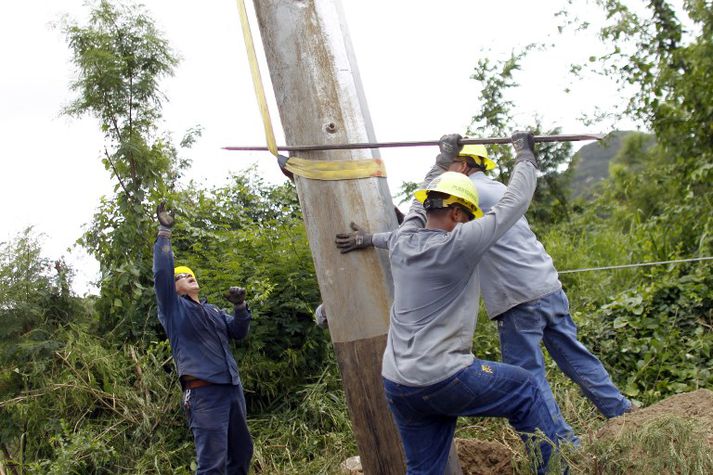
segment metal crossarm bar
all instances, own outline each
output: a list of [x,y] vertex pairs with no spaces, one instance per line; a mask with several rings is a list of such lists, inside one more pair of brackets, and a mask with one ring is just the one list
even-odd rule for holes
[[[389,148],[427,146],[438,146],[438,140],[428,141],[388,142],[372,143],[335,144],[315,145],[289,146],[277,146],[278,150],[290,152],[299,152],[333,150],[364,149]],[[540,135],[534,136],[535,143],[601,140],[606,136],[602,134],[564,134],[562,135]],[[492,137],[488,138],[464,138],[459,142],[464,145],[473,144],[491,145],[496,144],[507,144],[511,143],[511,137]],[[268,151],[268,148],[264,146],[227,146],[223,149],[233,151]]]

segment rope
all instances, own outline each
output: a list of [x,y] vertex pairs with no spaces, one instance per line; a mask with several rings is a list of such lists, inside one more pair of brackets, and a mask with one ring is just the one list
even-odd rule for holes
[[347,160],[335,161],[322,161],[308,160],[296,157],[291,157],[286,164],[285,168],[294,174],[307,178],[319,180],[343,180],[373,177],[386,177],[386,170],[383,161],[379,159]]
[[648,262],[632,264],[609,266],[586,268],[560,271],[557,273],[562,274],[584,272],[616,269],[640,267],[659,265],[684,263],[687,262],[704,261],[713,259],[713,257],[703,257],[699,258],[694,258],[652,262]]
[[256,55],[250,27],[244,0],[237,0],[237,4],[240,16],[244,42],[247,52],[255,92],[262,118],[268,147],[267,148],[273,155],[277,155],[278,151],[268,107]]
[[[283,167],[293,174],[312,179],[323,180],[345,180],[374,177],[386,177],[386,171],[383,162],[379,159],[345,160],[338,161],[320,160],[308,160],[291,156]],[[244,0],[236,0],[239,11],[244,41],[247,53],[257,102],[260,110],[266,137],[267,147],[258,147],[253,149],[267,150],[275,156],[279,154],[276,142],[255,50]]]

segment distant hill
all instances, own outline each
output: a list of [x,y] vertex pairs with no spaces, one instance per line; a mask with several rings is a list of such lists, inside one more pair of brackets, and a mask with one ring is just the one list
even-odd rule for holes
[[637,132],[627,131],[614,131],[601,141],[586,145],[576,152],[570,166],[572,170],[571,193],[572,198],[582,198],[587,199],[591,197],[597,184],[609,176],[609,164],[619,151],[625,138],[629,135]]

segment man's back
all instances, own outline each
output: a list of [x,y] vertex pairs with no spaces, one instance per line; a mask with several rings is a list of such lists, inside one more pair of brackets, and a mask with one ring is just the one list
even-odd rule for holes
[[[561,284],[551,258],[530,228],[524,215],[484,254],[479,266],[480,278],[480,286],[489,316],[493,318],[519,304],[533,300],[560,289]],[[480,206],[486,214],[501,198],[507,189],[505,185],[488,177],[481,171],[469,176],[478,191]]]
[[450,233],[422,228],[393,233],[389,247],[392,273],[394,282],[394,300],[390,316],[391,323],[387,349],[384,356],[383,376],[393,381],[408,385],[423,386],[432,384],[449,376],[473,361],[471,338],[475,328],[475,314],[479,297],[478,275],[475,270],[477,263],[466,251],[461,243],[462,225]]
[[527,208],[536,182],[535,168],[526,164],[517,167],[507,191],[498,203],[485,217],[458,225],[450,232],[425,228],[425,214],[422,206],[413,206],[401,227],[390,235],[388,244],[394,287],[394,301],[390,315],[390,328],[383,361],[382,374],[385,378],[404,385],[425,386],[443,380],[472,363],[472,336],[475,328],[479,293],[478,263],[486,252],[523,214]]

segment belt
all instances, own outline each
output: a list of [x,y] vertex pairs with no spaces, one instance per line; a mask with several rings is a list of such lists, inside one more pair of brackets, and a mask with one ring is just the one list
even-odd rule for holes
[[210,382],[194,378],[189,379],[185,378],[181,378],[182,390],[193,389],[215,384]]

